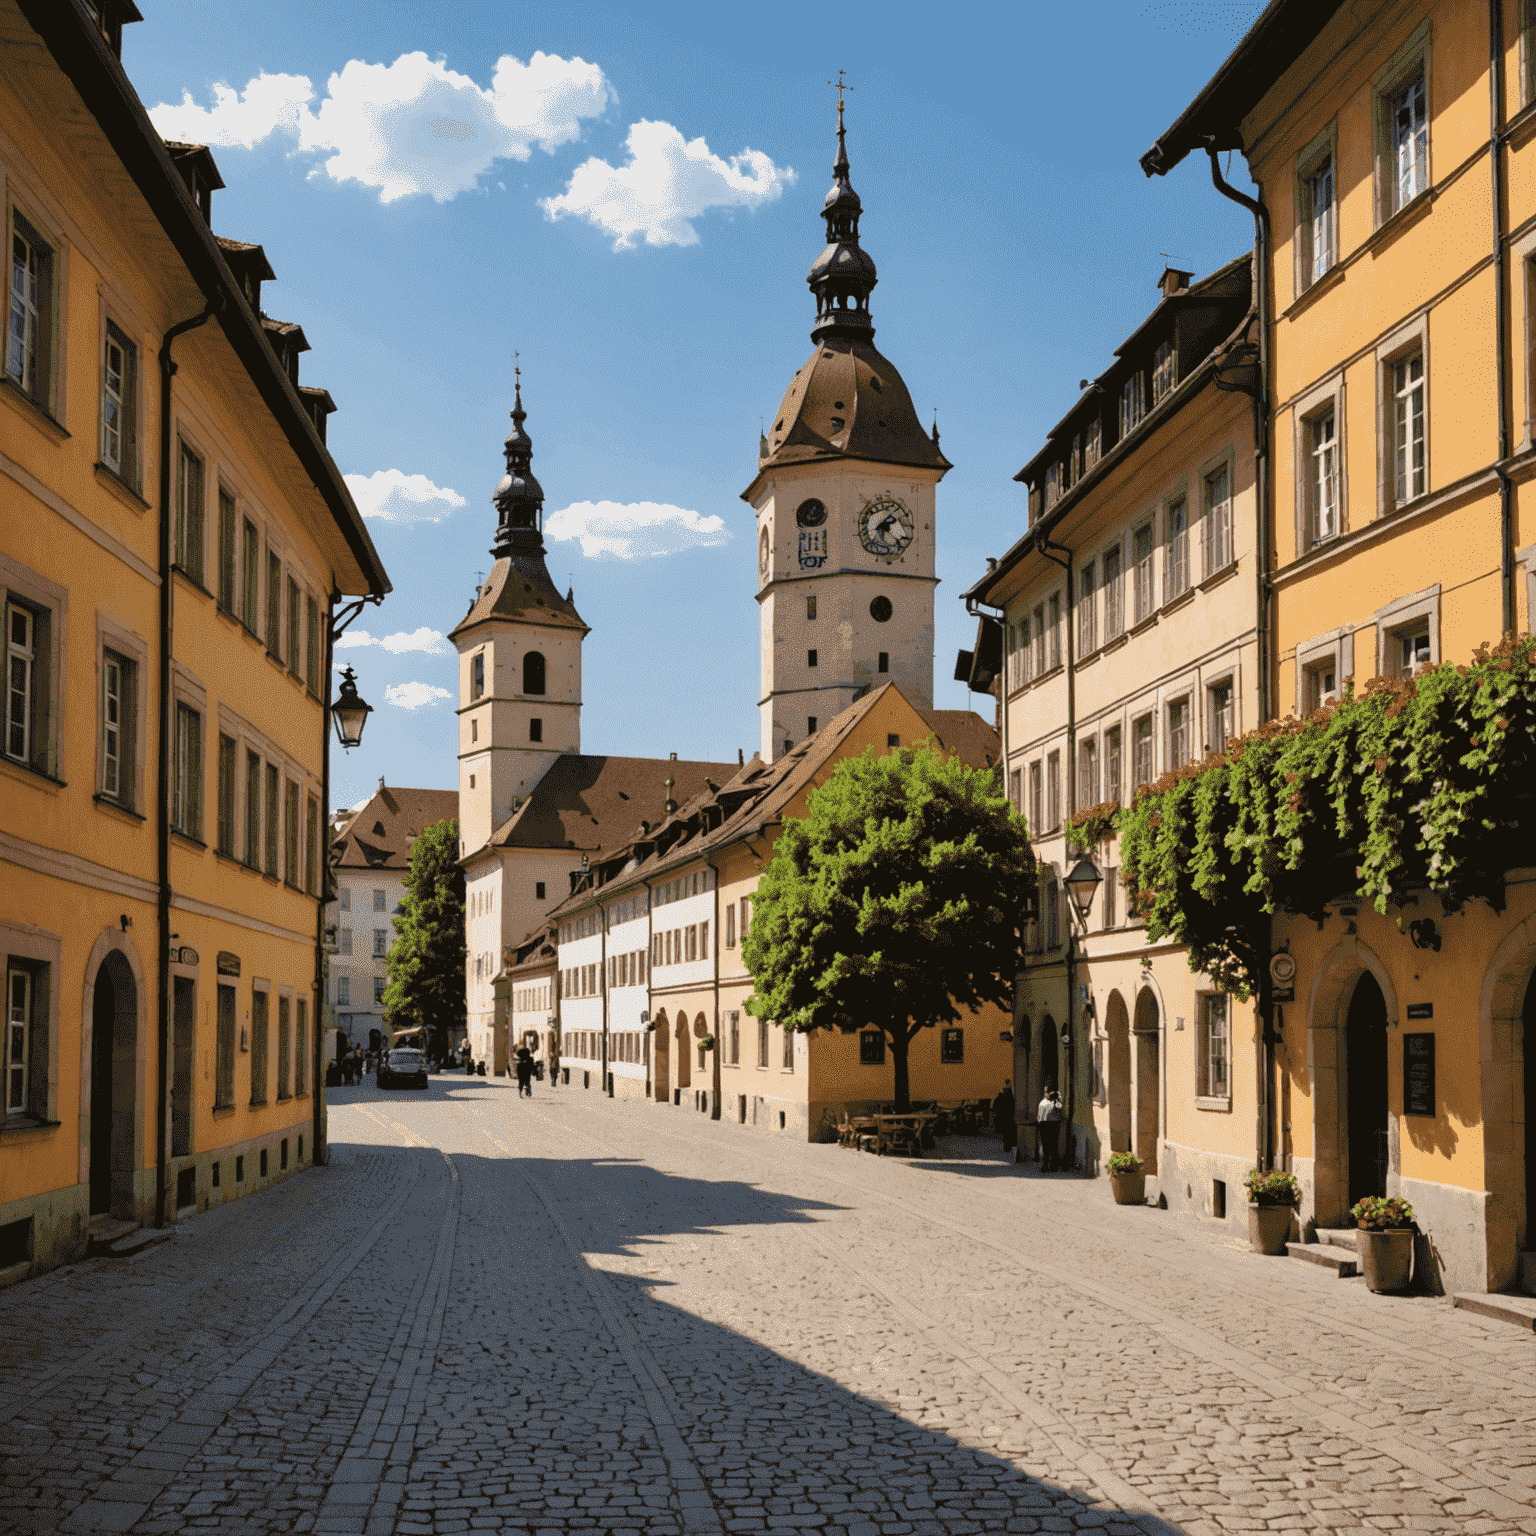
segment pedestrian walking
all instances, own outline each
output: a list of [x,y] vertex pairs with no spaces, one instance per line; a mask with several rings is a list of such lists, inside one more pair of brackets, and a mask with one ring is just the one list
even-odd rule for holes
[[516,1059],[516,1074],[520,1096],[532,1096],[531,1084],[533,1075],[533,1055],[525,1044],[518,1048]]
[[1062,1116],[1061,1102],[1053,1085],[1047,1084],[1037,1110],[1038,1129],[1041,1143],[1042,1171],[1047,1172],[1059,1171],[1059,1152],[1058,1145]]
[[1003,1151],[1010,1152],[1014,1149],[1017,1139],[1017,1129],[1015,1121],[1016,1102],[1010,1080],[1006,1078],[1002,1089],[992,1104],[995,1128],[1001,1133]]

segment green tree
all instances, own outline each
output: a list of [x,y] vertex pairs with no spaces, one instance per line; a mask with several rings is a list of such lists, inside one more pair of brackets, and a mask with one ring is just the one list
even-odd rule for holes
[[827,783],[809,796],[805,819],[787,822],[761,877],[742,954],[755,982],[747,1011],[798,1031],[882,1029],[890,1044],[898,1106],[910,1108],[909,1045],[919,1030],[954,1021],[988,1003],[1009,1008],[1020,949],[1018,927],[1034,881],[1034,862],[1023,821],[1007,806],[995,771],[978,771],[929,747],[878,756],[872,749],[839,763]]
[[446,820],[426,827],[413,843],[405,884],[407,893],[396,921],[396,939],[386,959],[388,982],[383,997],[388,1029],[421,1029],[438,1052],[445,1054],[453,1038],[465,1025],[465,879],[458,862],[458,821]]

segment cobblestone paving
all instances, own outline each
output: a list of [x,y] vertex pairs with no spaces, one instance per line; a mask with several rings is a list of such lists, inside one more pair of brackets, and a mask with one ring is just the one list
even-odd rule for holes
[[832,1536],[1092,1531],[1125,1536],[1295,1531],[1536,1532],[1536,1339],[1428,1298],[1382,1298],[1295,1261],[1260,1259],[1212,1224],[1111,1204],[1105,1185],[1015,1168],[987,1141],[957,1141],[913,1164],[795,1143],[689,1113],[544,1087],[522,1102],[508,1086],[445,1077],[424,1094],[334,1091],[332,1165],[181,1224],[172,1240],[127,1261],[93,1260],[0,1293],[0,1532],[440,1533],[464,1531],[700,1533],[827,1531]]

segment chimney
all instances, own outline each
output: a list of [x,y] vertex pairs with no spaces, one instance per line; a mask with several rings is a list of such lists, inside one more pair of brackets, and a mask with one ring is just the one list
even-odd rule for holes
[[1164,298],[1170,298],[1188,290],[1193,273],[1174,268],[1170,265],[1165,267],[1158,281],[1158,285]]
[[738,747],[738,766],[744,766],[744,749]]

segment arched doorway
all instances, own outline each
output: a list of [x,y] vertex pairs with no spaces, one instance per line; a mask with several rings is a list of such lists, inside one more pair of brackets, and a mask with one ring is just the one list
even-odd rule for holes
[[1054,1087],[1061,1091],[1061,1085],[1058,1080],[1059,1048],[1056,1026],[1052,1017],[1048,1013],[1043,1016],[1041,1025],[1040,1066],[1040,1088],[1042,1096],[1048,1087]]
[[679,1013],[676,1023],[676,1088],[681,1089],[689,1088],[691,1084],[691,1061],[688,1017],[685,1011]]
[[1111,1152],[1130,1151],[1132,1137],[1130,1024],[1125,1004],[1118,990],[1110,994],[1105,1014],[1108,1045],[1106,1084],[1109,1118],[1109,1148]]
[[1160,1130],[1160,1011],[1157,996],[1150,987],[1143,987],[1137,998],[1134,1027],[1135,1057],[1135,1085],[1133,1150],[1142,1163],[1144,1173],[1156,1173],[1158,1166],[1158,1145]]
[[112,1214],[130,1219],[134,1214],[134,1177],[137,1161],[137,1108],[135,1090],[137,1058],[138,989],[127,961],[114,949],[101,960],[94,984],[92,1012],[89,1171],[90,1214]]
[[1362,972],[1352,995],[1345,1024],[1345,1093],[1348,1205],[1367,1197],[1385,1195],[1388,1164],[1388,1128],[1386,1002],[1373,974]]
[[653,1032],[654,1072],[654,1093],[656,1102],[666,1103],[670,1101],[671,1092],[670,1081],[670,1042],[669,1023],[665,1010],[661,1010],[658,1014]]
[[1522,1082],[1516,1085],[1516,1092],[1523,1092],[1523,1112],[1524,1224],[1518,1244],[1520,1251],[1529,1251],[1536,1243],[1536,972],[1527,985],[1523,1004],[1521,1054],[1523,1061]]

